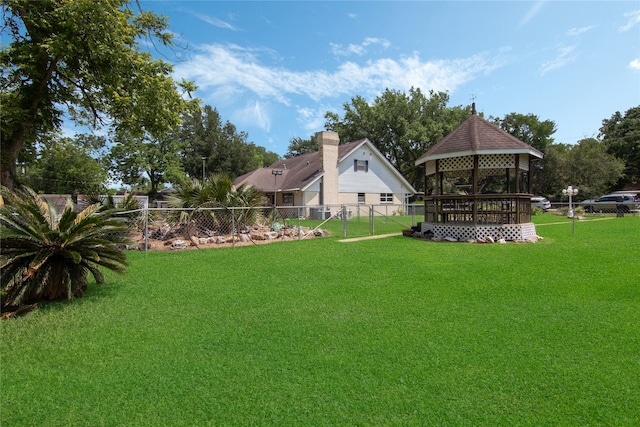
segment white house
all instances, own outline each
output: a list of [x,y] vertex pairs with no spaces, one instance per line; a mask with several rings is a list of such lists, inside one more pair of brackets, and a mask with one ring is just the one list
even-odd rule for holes
[[344,144],[340,144],[338,133],[326,131],[316,133],[319,151],[279,161],[267,167],[255,170],[239,177],[235,181],[236,185],[250,185],[264,192],[278,206],[290,206],[319,207],[335,213],[340,206],[363,204],[371,205],[386,204],[403,206],[408,195],[415,194],[415,189],[391,164],[367,138]]

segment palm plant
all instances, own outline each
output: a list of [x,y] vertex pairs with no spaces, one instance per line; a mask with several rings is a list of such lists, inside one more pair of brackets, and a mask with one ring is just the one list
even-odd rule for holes
[[[190,209],[190,212],[182,211],[181,221],[191,220],[202,223],[213,221],[216,228],[223,230],[230,230],[232,221],[235,221],[236,226],[242,227],[256,223],[261,218],[261,212],[256,208],[262,205],[263,193],[253,187],[244,185],[235,187],[230,178],[220,175],[211,175],[206,182],[193,179],[177,187],[175,192],[168,198],[169,206],[175,208]],[[233,210],[229,208],[244,208],[237,210]]]
[[44,300],[70,299],[82,295],[88,286],[88,278],[90,272],[97,283],[104,283],[101,267],[118,272],[124,272],[127,265],[126,256],[118,245],[127,243],[128,226],[121,220],[114,217],[115,210],[100,210],[101,204],[94,204],[77,213],[70,202],[59,216],[54,207],[26,186],[14,193],[3,187],[2,192],[5,204],[0,207],[0,234],[1,302],[3,311],[10,311],[26,304],[32,304]]
[[105,196],[94,194],[84,196],[83,202],[87,205],[100,204],[100,211],[109,210],[119,210],[119,216],[125,218],[127,223],[132,229],[139,228],[144,220],[144,217],[141,212],[141,206],[139,200],[135,197],[133,193],[127,193],[124,197],[117,202],[116,201],[113,195],[109,194]]

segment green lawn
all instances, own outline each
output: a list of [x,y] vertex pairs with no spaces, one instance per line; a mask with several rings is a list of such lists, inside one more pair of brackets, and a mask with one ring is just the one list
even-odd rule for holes
[[47,307],[23,318],[2,322],[0,424],[8,426],[146,426],[263,425],[281,426],[368,425],[434,425],[495,426],[499,425],[640,426],[640,218],[629,217],[598,221],[576,221],[573,234],[570,220],[545,214],[536,216],[538,234],[546,238],[535,244],[498,244],[434,243],[399,236],[349,243],[330,238],[245,247],[161,253],[129,252],[130,266],[127,276],[108,275],[105,286],[92,285],[83,299]]

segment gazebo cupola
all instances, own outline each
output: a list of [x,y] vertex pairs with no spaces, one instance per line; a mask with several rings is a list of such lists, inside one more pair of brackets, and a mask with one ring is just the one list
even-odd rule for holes
[[423,233],[431,232],[438,238],[450,237],[460,240],[465,240],[490,237],[494,239],[523,240],[536,236],[535,225],[531,223],[531,185],[530,172],[533,159],[542,158],[542,153],[475,114],[475,104],[472,104],[472,115],[448,135],[430,149],[415,162],[416,166],[424,165],[425,177],[425,220],[420,227]]

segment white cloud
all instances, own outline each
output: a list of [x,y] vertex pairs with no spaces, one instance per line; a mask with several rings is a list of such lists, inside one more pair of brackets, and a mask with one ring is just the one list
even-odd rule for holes
[[240,124],[245,124],[257,127],[265,131],[270,131],[271,121],[269,114],[259,101],[255,101],[236,111],[232,115],[232,120]]
[[298,116],[297,121],[301,124],[303,129],[311,134],[315,133],[319,129],[323,129],[325,124],[325,120],[324,116],[327,111],[331,110],[331,107],[323,105],[314,108],[302,107],[297,107],[297,114]]
[[575,60],[575,56],[572,54],[575,49],[575,46],[562,46],[557,48],[557,56],[553,59],[542,64],[540,71],[542,75],[546,74],[547,72],[555,70],[563,67],[569,64]]
[[246,93],[251,93],[263,99],[270,99],[285,105],[290,105],[292,96],[302,96],[317,102],[326,98],[334,98],[357,93],[363,96],[375,96],[386,88],[406,90],[412,87],[428,88],[437,91],[453,91],[459,86],[474,79],[477,74],[486,73],[500,66],[499,62],[493,62],[484,55],[476,55],[466,58],[451,60],[438,60],[422,61],[417,53],[399,59],[383,58],[360,63],[351,61],[342,63],[335,71],[322,70],[296,71],[263,65],[256,54],[260,51],[253,51],[230,45],[225,46],[216,44],[202,47],[198,55],[176,65],[175,72],[177,77],[195,81],[199,88],[199,92],[204,91],[230,100]]
[[530,22],[540,11],[545,1],[544,0],[540,0],[533,5],[519,23],[517,27],[518,28],[520,28],[524,26]]
[[586,27],[574,28],[570,29],[567,33],[567,35],[572,36],[578,36],[591,30],[595,28],[595,26],[584,26]]
[[634,70],[640,71],[640,58],[638,58],[633,60],[629,63],[629,67]]
[[239,31],[239,29],[233,25],[229,23],[218,18],[206,15],[194,13],[193,15],[199,19],[213,26],[224,29],[228,29],[234,31]]
[[379,45],[386,49],[392,44],[385,39],[371,38],[366,38],[362,43],[358,45],[354,44],[350,44],[345,47],[340,44],[330,43],[331,50],[330,48],[331,53],[337,56],[349,56],[354,54],[360,56],[366,53],[370,45]]
[[635,26],[635,25],[640,24],[640,10],[636,10],[625,14],[623,15],[628,18],[628,19],[627,23],[623,26],[619,28],[620,32],[624,32],[629,30]]

